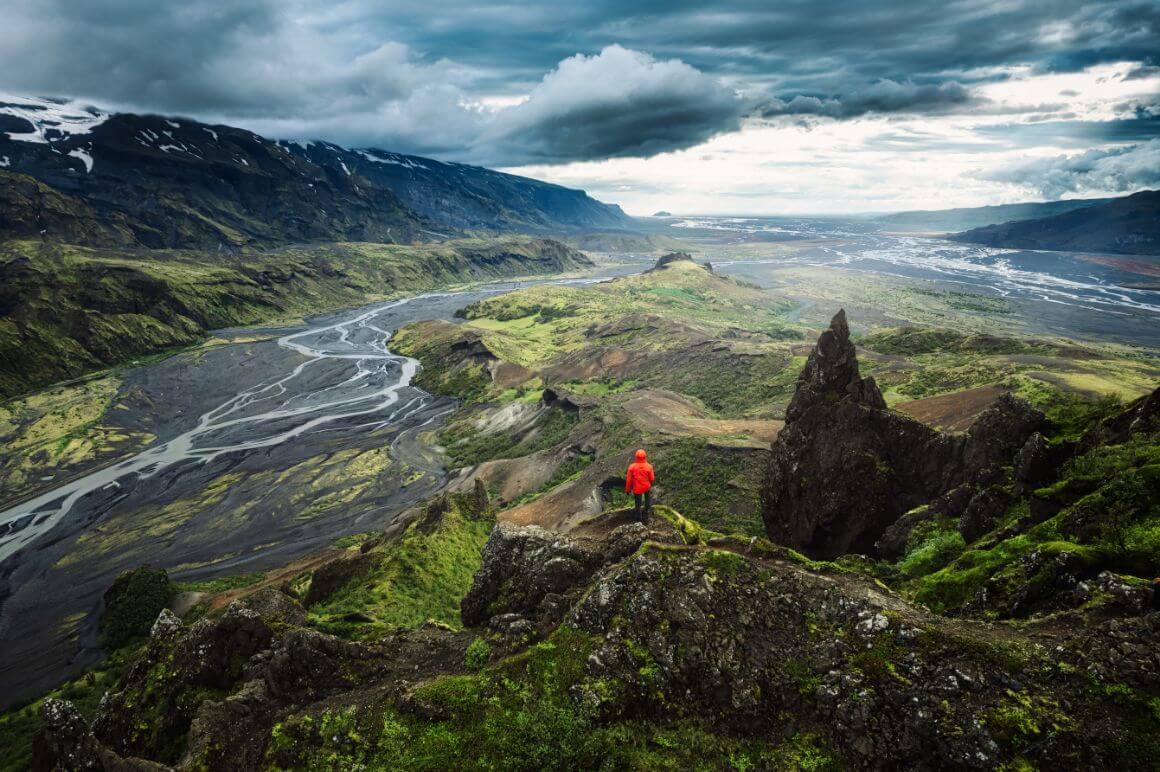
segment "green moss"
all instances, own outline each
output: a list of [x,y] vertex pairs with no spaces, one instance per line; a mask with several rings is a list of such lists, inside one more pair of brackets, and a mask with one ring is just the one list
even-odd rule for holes
[[162,610],[168,606],[175,593],[175,588],[164,570],[144,567],[120,574],[106,595],[106,605],[100,621],[100,642],[105,649],[117,649],[146,635]]
[[712,573],[721,578],[726,579],[737,575],[749,566],[749,560],[733,552],[719,549],[708,549],[698,554],[698,560],[709,568]]
[[[396,626],[414,626],[431,619],[456,627],[460,625],[459,604],[480,564],[480,553],[493,525],[492,520],[468,517],[454,505],[441,519],[437,528],[427,533],[415,522],[398,538],[370,551],[380,561],[368,574],[354,579],[331,597],[309,609],[310,622],[325,631],[353,638],[370,638]],[[349,621],[369,617],[371,622]]]
[[943,567],[960,555],[965,548],[965,541],[957,530],[948,529],[932,531],[918,544],[907,552],[898,565],[903,574],[909,577],[924,576]]
[[1074,730],[1074,724],[1071,718],[1062,711],[1058,701],[1044,696],[1036,696],[1026,692],[1016,692],[1008,689],[1006,698],[1001,705],[987,713],[985,721],[998,738],[1019,750],[1023,750],[1034,744],[1049,740],[1054,735]]
[[465,658],[465,664],[468,669],[473,671],[477,671],[483,668],[489,661],[491,654],[491,647],[485,639],[477,637],[472,642],[467,648]]
[[721,535],[702,526],[698,523],[685,517],[674,509],[667,506],[656,505],[653,509],[653,515],[658,516],[666,520],[675,527],[682,538],[685,544],[706,544],[711,538]]
[[267,759],[273,767],[311,769],[352,768],[423,770],[468,769],[536,770],[541,769],[834,769],[832,756],[814,735],[800,734],[780,746],[728,736],[695,719],[656,722],[634,721],[597,722],[594,715],[571,695],[577,685],[600,692],[600,684],[588,684],[583,665],[597,641],[567,626],[557,629],[547,641],[471,675],[446,676],[415,687],[408,700],[421,708],[421,715],[389,706],[376,711],[329,710],[319,719],[300,717],[276,727]]

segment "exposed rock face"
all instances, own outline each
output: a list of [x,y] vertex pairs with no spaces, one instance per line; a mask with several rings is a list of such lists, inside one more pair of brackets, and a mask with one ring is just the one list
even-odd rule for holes
[[1125,442],[1134,435],[1160,430],[1160,386],[1154,391],[1132,403],[1125,411],[1102,422],[1086,434],[1081,441],[1082,448],[1087,449],[1103,444],[1116,444]]
[[1011,501],[1010,496],[1000,488],[992,487],[982,490],[973,496],[960,517],[958,525],[958,530],[966,542],[970,543],[994,528],[998,519],[1006,510]]
[[482,565],[461,604],[461,616],[465,625],[477,626],[500,614],[517,614],[527,617],[536,617],[560,608],[558,600],[585,581],[604,563],[604,555],[593,547],[536,526],[518,526],[502,523],[496,526],[484,548]]
[[[690,714],[747,735],[777,736],[779,732],[818,731],[851,769],[993,768],[1011,757],[1012,736],[993,718],[1016,704],[1058,704],[1060,687],[1015,661],[1003,661],[981,629],[962,636],[939,629],[936,619],[910,608],[865,580],[836,581],[782,561],[762,561],[727,552],[647,547],[600,577],[565,622],[595,636],[596,646],[586,662],[590,681],[573,688],[574,698],[606,719]],[[1100,763],[1078,734],[1043,744],[1035,750],[1043,767],[1078,768]],[[1117,665],[1107,678],[1124,677],[1123,667],[1149,670],[1152,655],[1144,654]],[[1133,625],[1131,639],[1133,647],[1153,625]],[[1098,701],[1074,706],[1075,718],[1098,706]],[[1063,689],[1083,694],[1082,676]],[[1070,663],[1084,656],[1069,645],[1065,657]]]
[[860,377],[855,348],[849,337],[849,330],[844,310],[840,310],[831,321],[829,328],[821,334],[798,380],[797,388],[786,412],[786,422],[797,420],[810,408],[824,403],[847,399],[876,408],[886,408],[885,403],[873,379]]
[[839,311],[811,353],[787,411],[787,423],[773,445],[762,496],[763,519],[771,539],[824,559],[850,552],[874,553],[876,541],[902,514],[965,484],[984,486],[992,483],[999,467],[1008,465],[1033,432],[1042,426],[1044,417],[1024,402],[1006,394],[980,416],[965,435],[944,435],[913,419],[887,409],[873,378],[861,379],[844,312]]

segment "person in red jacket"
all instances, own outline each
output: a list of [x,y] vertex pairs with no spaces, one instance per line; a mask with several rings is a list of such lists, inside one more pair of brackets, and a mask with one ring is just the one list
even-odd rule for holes
[[629,465],[626,474],[625,492],[634,495],[634,510],[636,518],[643,524],[647,524],[649,515],[651,511],[651,488],[655,478],[653,467],[647,460],[647,454],[642,448],[635,452],[635,461]]

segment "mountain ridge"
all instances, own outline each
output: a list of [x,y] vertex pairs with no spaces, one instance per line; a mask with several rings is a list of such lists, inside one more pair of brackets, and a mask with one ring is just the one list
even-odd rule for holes
[[973,228],[1044,217],[1076,210],[1117,200],[1113,198],[1098,198],[991,205],[976,207],[961,207],[937,210],[909,210],[875,217],[873,221],[906,231],[961,231]]
[[599,202],[580,191],[473,166],[451,164],[374,149],[350,150],[330,143],[274,141],[244,129],[161,116],[103,112],[64,100],[0,96],[0,238],[39,238],[95,246],[142,246],[152,248],[218,248],[265,247],[317,241],[370,241],[408,243],[479,231],[566,232],[589,229],[631,230],[634,222],[617,207]]
[[999,247],[1084,252],[1110,252],[1120,254],[1160,255],[1160,191],[1139,191],[1123,198],[1112,199],[1087,207],[1048,217],[1012,222],[972,229],[952,236],[954,240]]

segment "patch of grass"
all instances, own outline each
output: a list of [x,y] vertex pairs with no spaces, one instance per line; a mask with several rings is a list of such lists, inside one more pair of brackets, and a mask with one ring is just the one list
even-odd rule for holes
[[903,574],[909,577],[924,576],[943,567],[960,555],[966,547],[965,542],[958,530],[948,529],[933,532],[907,553],[898,565]]
[[[416,626],[430,619],[455,627],[460,627],[459,604],[481,562],[480,553],[493,525],[492,520],[467,517],[454,503],[434,531],[427,533],[415,522],[397,539],[375,548],[369,553],[380,561],[369,574],[353,580],[328,599],[309,608],[310,623],[325,631],[356,639],[372,638],[398,626]],[[350,621],[368,616],[372,621]]]
[[213,594],[251,586],[265,579],[265,573],[252,573],[239,575],[218,577],[194,581],[177,583],[177,589],[181,591],[199,592]]
[[465,658],[465,664],[469,671],[478,671],[487,665],[491,655],[491,647],[485,639],[478,637],[477,636],[467,648]]
[[657,474],[656,484],[660,491],[657,498],[678,511],[687,513],[697,521],[716,531],[762,535],[765,531],[759,515],[758,491],[759,477],[757,465],[760,454],[710,447],[706,441],[696,438],[681,438],[650,449],[650,457]]

